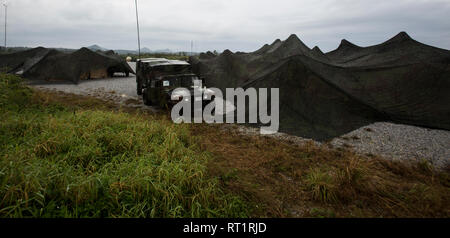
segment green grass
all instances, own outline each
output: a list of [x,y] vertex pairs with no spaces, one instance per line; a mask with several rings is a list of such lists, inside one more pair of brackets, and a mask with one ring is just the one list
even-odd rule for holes
[[186,125],[175,125],[163,119],[148,120],[144,117],[129,113],[90,109],[83,109],[75,111],[56,103],[44,105],[38,103],[31,90],[23,86],[19,77],[2,74],[0,81],[0,217],[245,217],[249,215],[248,207],[237,197],[223,193],[217,185],[216,179],[208,177],[206,173],[206,165],[211,155],[201,151]]

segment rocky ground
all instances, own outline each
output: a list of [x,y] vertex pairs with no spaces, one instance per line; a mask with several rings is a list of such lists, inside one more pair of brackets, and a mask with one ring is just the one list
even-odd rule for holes
[[[429,129],[418,127],[384,122],[380,122],[366,126],[334,139],[328,145],[338,147],[353,148],[357,153],[366,154],[379,155],[387,159],[399,160],[409,162],[427,160],[437,169],[448,169],[450,166],[450,131]],[[133,107],[137,107],[144,108],[151,111],[157,111],[157,108],[149,107],[142,104],[142,101],[136,93],[136,86],[135,77],[115,77],[117,78],[85,81],[77,85],[73,84],[33,84],[32,87],[41,90],[51,90],[68,93],[91,96],[104,100],[113,101]],[[260,129],[237,125],[229,125],[225,124],[222,128],[238,130],[241,134],[259,135]],[[280,139],[300,143],[311,142],[321,144],[312,140],[280,133],[269,136]]]

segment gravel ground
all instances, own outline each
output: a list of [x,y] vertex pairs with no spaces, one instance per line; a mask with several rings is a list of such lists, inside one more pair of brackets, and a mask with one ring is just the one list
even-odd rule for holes
[[39,89],[53,90],[80,95],[86,95],[93,96],[106,99],[118,99],[120,103],[125,100],[132,99],[139,100],[139,97],[136,92],[136,80],[134,76],[132,77],[117,77],[105,79],[83,81],[78,84],[65,83],[39,84],[34,83],[32,86]]
[[[389,123],[383,122],[369,125],[332,140],[330,144],[335,147],[351,147],[357,152],[363,154],[368,154],[379,155],[387,159],[397,160],[410,162],[415,161],[428,160],[437,169],[446,169],[450,167],[450,131],[428,129],[419,127]],[[86,95],[91,96],[105,100],[109,100],[130,106],[144,108],[151,111],[157,111],[157,108],[149,107],[142,104],[142,99],[137,95],[135,77],[118,77],[107,79],[84,81],[77,85],[73,84],[34,84],[32,87],[43,90],[52,90],[80,95]],[[260,129],[238,125],[232,125],[224,124],[222,128],[236,130],[243,134],[252,135],[259,135]],[[320,143],[312,140],[280,133],[269,136],[279,139],[290,141],[296,143]]]

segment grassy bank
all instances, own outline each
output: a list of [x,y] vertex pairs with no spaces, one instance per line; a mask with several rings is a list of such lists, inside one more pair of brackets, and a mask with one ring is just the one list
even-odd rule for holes
[[0,217],[210,217],[247,216],[248,212],[241,201],[235,196],[226,195],[218,188],[216,179],[206,177],[206,163],[211,159],[209,154],[201,152],[186,126],[177,126],[161,118],[110,110],[98,109],[106,106],[94,101],[79,101],[77,105],[56,102],[51,98],[22,86],[20,78],[9,75],[0,75]]

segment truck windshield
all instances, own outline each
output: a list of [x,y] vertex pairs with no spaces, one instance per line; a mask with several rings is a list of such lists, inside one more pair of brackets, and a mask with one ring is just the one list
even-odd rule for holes
[[187,75],[185,76],[176,76],[168,78],[165,78],[164,81],[170,81],[170,87],[177,87],[190,88],[194,86],[194,80],[199,80],[197,76]]
[[190,65],[166,65],[164,66],[160,66],[153,68],[156,70],[154,71],[159,71],[160,73],[168,75],[179,74],[185,74],[189,72],[190,72]]

